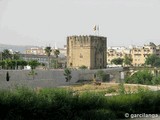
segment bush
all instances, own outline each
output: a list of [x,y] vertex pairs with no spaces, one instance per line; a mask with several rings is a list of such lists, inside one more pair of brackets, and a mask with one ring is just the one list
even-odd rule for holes
[[87,66],[83,65],[78,68],[84,70],[87,69]]
[[126,93],[125,88],[123,83],[120,83],[118,89],[119,94],[125,94]]
[[152,83],[153,85],[157,85],[160,84],[160,76],[157,76],[152,79]]
[[[75,94],[74,91],[56,88],[54,89],[41,89],[37,91],[23,87],[19,87],[14,90],[10,91],[11,90],[0,90],[0,111],[1,109],[0,119],[19,119],[26,120],[30,119],[35,120],[33,119],[46,120],[55,120],[59,119],[64,120],[80,120],[95,119],[106,120],[117,119],[119,118],[124,119],[124,113],[130,113],[134,114],[143,113],[160,113],[160,101],[159,103],[160,95],[160,91],[155,92],[147,91],[142,90],[135,94],[123,94],[116,96],[105,97],[104,94],[100,94],[97,92],[85,92],[80,94]],[[124,86],[121,84],[122,88]]]
[[107,74],[102,70],[98,70],[96,74],[96,75],[98,79],[103,81],[104,82],[109,81],[109,74]]
[[112,88],[114,87],[110,87],[107,89],[107,93],[112,93],[116,92],[116,89]]
[[140,71],[139,71],[133,74],[133,75],[126,78],[125,79],[126,84],[127,83],[142,84],[152,84],[152,82],[151,82],[154,77],[152,73],[148,70],[142,70]]

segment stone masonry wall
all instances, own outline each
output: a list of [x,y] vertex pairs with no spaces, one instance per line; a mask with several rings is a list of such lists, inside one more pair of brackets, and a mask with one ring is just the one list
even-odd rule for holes
[[[30,75],[29,74],[30,71],[28,70],[8,70],[10,78],[9,81],[6,81],[6,76],[7,70],[0,70],[0,89],[11,87],[13,87],[17,85],[22,85],[31,87],[35,88],[36,87],[53,87],[62,86],[75,83],[79,80],[92,80],[93,78],[94,73],[98,72],[96,71],[98,70],[73,70],[72,73],[72,78],[70,82],[66,82],[63,70],[35,70],[36,74],[34,79],[33,81],[33,77]],[[104,69],[104,71],[110,75],[111,80],[117,79],[118,80],[120,76],[118,72],[123,70],[120,68],[117,69]]]

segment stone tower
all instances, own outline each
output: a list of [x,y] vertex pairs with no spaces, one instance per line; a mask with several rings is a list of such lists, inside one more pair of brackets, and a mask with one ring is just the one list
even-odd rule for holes
[[96,36],[68,36],[67,39],[67,67],[74,68],[78,68],[83,65],[87,66],[89,70],[90,69],[93,69],[106,68],[106,53],[107,39],[106,37]]

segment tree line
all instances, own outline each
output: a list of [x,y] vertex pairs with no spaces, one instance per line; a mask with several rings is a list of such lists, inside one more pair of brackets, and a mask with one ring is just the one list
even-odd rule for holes
[[[45,64],[43,63],[40,64],[37,60],[33,60],[27,61],[20,58],[20,54],[19,52],[15,52],[11,54],[11,53],[8,49],[4,49],[1,53],[0,58],[0,65],[2,69],[23,69],[25,65],[26,66],[28,65],[32,67],[30,68],[34,68],[38,66],[39,65],[45,66]],[[48,63],[47,68],[50,69],[51,60],[50,59],[51,54],[52,50],[50,46],[48,46],[45,48],[45,52],[48,58]],[[54,68],[58,68],[59,67],[58,64],[58,57],[60,53],[60,51],[59,50],[55,50],[54,53],[54,54],[56,58],[54,61]]]
[[124,59],[122,58],[115,58],[111,60],[111,63],[117,65],[123,65],[123,64],[128,66],[129,64],[129,66],[133,64],[132,63],[133,59],[129,56],[125,55]]
[[21,69],[25,67],[24,66],[28,65],[28,62],[24,60],[20,59],[20,53],[18,52],[14,52],[12,55],[8,49],[5,49],[5,51],[4,49],[2,53],[1,51],[1,56],[0,65],[2,69],[18,69],[18,67],[19,65]]

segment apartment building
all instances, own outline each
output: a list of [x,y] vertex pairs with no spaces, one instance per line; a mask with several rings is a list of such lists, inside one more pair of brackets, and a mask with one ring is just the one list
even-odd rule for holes
[[156,55],[160,56],[160,48],[153,43],[151,42],[148,44],[143,45],[145,46],[139,47],[133,47],[131,50],[131,55],[133,60],[132,63],[133,66],[140,66],[144,64],[146,59],[148,56],[148,55],[152,54],[156,54]]
[[146,59],[148,55],[153,54],[157,54],[155,55],[160,56],[160,45],[158,46],[157,47],[154,43],[150,42],[149,44],[144,44],[144,46],[131,46],[130,48],[120,47],[109,47],[107,51],[107,63],[110,64],[111,64],[111,60],[115,58],[124,58],[125,56],[126,55],[131,57],[132,59],[132,65],[135,66],[142,66],[145,62]]
[[[27,54],[38,55],[46,55],[45,51],[45,47],[36,47],[32,48],[26,49],[25,53]],[[58,48],[59,52],[60,50],[60,55],[58,56],[62,57],[66,57],[66,49],[67,51],[66,47],[62,48]],[[55,52],[56,48],[52,48],[51,56],[52,55],[54,55],[54,50]]]
[[130,56],[130,49],[123,46],[115,46],[113,47],[108,47],[107,52],[107,64],[110,65],[112,60],[116,58],[120,58],[125,59],[123,58],[127,55],[128,56]]
[[26,49],[25,53],[27,54],[40,55],[45,55],[45,50],[44,49],[46,48],[38,47],[33,47],[35,48],[30,48]]
[[[28,54],[20,54],[20,57],[24,60],[28,61],[32,60],[36,60],[40,63],[42,63],[47,64],[48,62],[48,57],[46,55],[42,55]],[[54,56],[51,56],[50,59],[54,59]]]

